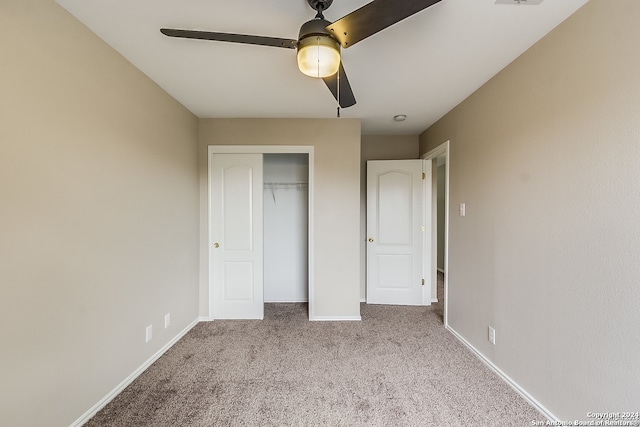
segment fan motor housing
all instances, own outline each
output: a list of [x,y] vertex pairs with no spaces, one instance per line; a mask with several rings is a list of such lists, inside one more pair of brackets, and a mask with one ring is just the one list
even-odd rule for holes
[[336,51],[340,52],[340,44],[337,39],[335,39],[331,33],[326,27],[332,23],[321,18],[315,18],[303,24],[300,29],[297,46],[298,50],[305,45],[318,43],[332,46]]
[[316,35],[332,36],[330,32],[326,27],[332,23],[320,18],[315,18],[311,20],[306,22],[301,26],[298,39],[299,41],[309,36]]

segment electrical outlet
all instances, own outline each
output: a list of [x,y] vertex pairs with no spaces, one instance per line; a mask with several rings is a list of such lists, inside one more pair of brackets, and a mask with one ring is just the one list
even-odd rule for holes
[[146,327],[146,341],[144,342],[148,343],[152,338],[153,332],[153,327],[154,326],[150,325]]
[[167,313],[164,317],[164,328],[167,329],[170,325],[170,321],[171,321],[170,317],[170,313]]
[[465,217],[466,215],[466,203],[460,203],[459,208],[459,214],[461,217]]
[[488,329],[488,339],[494,346],[495,344],[495,330],[493,327],[489,326]]

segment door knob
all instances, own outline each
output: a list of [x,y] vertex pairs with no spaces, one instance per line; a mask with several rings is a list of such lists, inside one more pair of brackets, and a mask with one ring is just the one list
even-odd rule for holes
[[374,242],[374,239],[370,237],[368,240],[371,244],[372,243]]
[[214,248],[219,248],[219,243],[216,242],[213,244]]

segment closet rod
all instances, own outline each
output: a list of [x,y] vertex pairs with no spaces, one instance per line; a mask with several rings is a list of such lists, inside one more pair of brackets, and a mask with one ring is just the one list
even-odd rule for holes
[[265,189],[288,188],[305,188],[309,185],[308,184],[307,182],[264,182],[264,187]]

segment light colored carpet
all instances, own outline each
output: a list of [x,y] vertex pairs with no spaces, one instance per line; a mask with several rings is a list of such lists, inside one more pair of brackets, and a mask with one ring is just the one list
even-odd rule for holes
[[306,304],[266,304],[264,321],[216,321],[199,324],[91,420],[86,426],[458,426],[523,426],[544,418],[443,328],[441,304],[427,307],[374,306],[362,304],[362,322],[308,322]]

